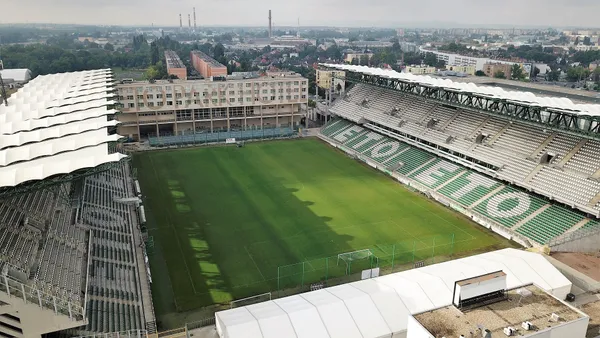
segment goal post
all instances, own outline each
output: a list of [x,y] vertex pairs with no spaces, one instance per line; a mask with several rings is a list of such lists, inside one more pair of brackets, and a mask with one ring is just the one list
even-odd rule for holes
[[254,304],[270,300],[272,299],[272,295],[271,292],[261,294],[257,295],[236,300],[231,301],[230,304],[230,309]]
[[369,268],[377,267],[379,264],[379,260],[377,256],[369,249],[360,250],[338,254],[337,259],[337,265],[339,266],[341,260],[346,266],[346,274],[351,274],[352,263],[359,261],[367,261],[369,264]]

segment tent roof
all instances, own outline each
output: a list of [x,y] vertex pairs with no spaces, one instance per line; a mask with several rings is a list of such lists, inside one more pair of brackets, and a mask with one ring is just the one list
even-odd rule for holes
[[25,82],[30,80],[32,76],[31,70],[27,69],[2,69],[4,70],[0,70],[0,74],[4,80],[6,80],[11,79],[17,82]]
[[596,104],[575,104],[569,98],[546,97],[537,96],[531,92],[515,91],[510,91],[499,87],[485,86],[478,86],[472,83],[455,82],[448,79],[443,79],[422,75],[416,75],[409,73],[401,73],[391,70],[352,65],[323,63],[322,65],[329,68],[342,70],[402,80],[403,81],[421,84],[429,86],[445,88],[451,90],[467,93],[477,94],[499,99],[503,99],[518,103],[534,106],[538,106],[565,111],[581,115],[600,116],[600,105]]
[[9,98],[7,106],[0,106],[0,187],[10,187],[32,180],[38,180],[59,174],[65,174],[78,170],[120,160],[126,156],[119,154],[109,154],[108,143],[119,140],[120,135],[108,135],[107,128],[117,125],[117,121],[109,120],[107,116],[117,112],[107,108],[114,104],[113,82],[110,70],[98,70],[40,76],[31,81]]
[[[570,290],[571,283],[540,254],[513,249],[504,249],[496,251],[370,279],[314,291],[235,309],[218,312],[215,316],[227,338],[252,338],[273,337],[272,332],[279,332],[277,336],[282,338],[293,337],[387,337],[406,330],[409,315],[450,305],[452,301],[452,293],[455,281],[501,270],[507,274],[507,285],[509,289],[531,284],[535,284],[549,292],[561,297],[566,290]],[[248,310],[249,316],[236,315]],[[235,314],[236,321],[230,320]]]

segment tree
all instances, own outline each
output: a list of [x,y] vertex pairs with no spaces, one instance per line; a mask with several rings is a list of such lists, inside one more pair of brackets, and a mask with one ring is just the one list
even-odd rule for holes
[[560,77],[560,71],[556,70],[552,70],[546,73],[546,80],[549,81],[554,82],[559,81]]
[[539,74],[541,72],[539,68],[538,67],[534,67],[533,72],[533,78],[536,78]]
[[150,46],[150,59],[152,64],[156,64],[160,59],[160,55],[159,48],[156,42],[152,42]]
[[580,66],[578,67],[570,67],[567,71],[567,80],[570,82],[575,82],[586,79],[588,78],[590,73],[588,69],[587,69]]
[[580,42],[579,37],[576,37],[574,44],[575,46],[579,45]]
[[369,65],[369,56],[365,54],[364,54],[360,56],[360,60],[359,63],[361,66],[365,66]]
[[524,75],[523,70],[519,64],[513,64],[513,66],[511,68],[511,78],[514,80],[521,80],[525,78],[525,73]]
[[480,70],[479,70],[475,72],[475,76],[486,76],[485,72],[484,72]]
[[110,52],[114,51],[114,45],[113,45],[109,43],[108,43],[104,45],[104,49],[108,51],[112,51]]
[[500,70],[498,70],[498,71],[494,73],[494,78],[501,79],[506,79],[506,76],[504,72]]
[[224,53],[225,51],[224,46],[220,43],[216,44],[213,51],[213,57],[218,60],[224,57]]
[[436,54],[430,52],[426,53],[425,57],[422,62],[429,66],[434,67],[436,67],[438,63],[438,60]]

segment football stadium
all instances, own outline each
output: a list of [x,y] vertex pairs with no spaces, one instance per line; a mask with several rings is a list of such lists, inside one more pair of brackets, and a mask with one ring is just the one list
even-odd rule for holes
[[[174,107],[174,116],[190,116],[193,133],[156,134],[141,142],[128,142],[119,128],[139,128],[146,122],[120,119],[121,91],[110,69],[38,76],[0,106],[0,337],[11,337],[441,337],[452,338],[505,336],[596,337],[600,331],[582,303],[575,303],[574,292],[594,292],[591,282],[547,256],[552,252],[597,253],[600,249],[600,155],[598,105],[577,104],[572,101],[361,66],[321,64],[322,69],[344,71],[348,91],[329,106],[330,119],[319,129],[303,130],[295,102],[282,111],[261,108],[274,103],[251,99],[253,107],[207,107],[199,114],[186,107]],[[143,90],[130,100],[147,102],[152,95]],[[154,119],[152,128],[158,130],[174,121]],[[175,97],[193,97],[182,91]]]

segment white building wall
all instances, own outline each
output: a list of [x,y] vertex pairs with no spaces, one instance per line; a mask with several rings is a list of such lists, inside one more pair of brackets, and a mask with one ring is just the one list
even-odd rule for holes
[[407,324],[406,338],[436,338],[428,332],[414,317],[410,316],[409,316]]

